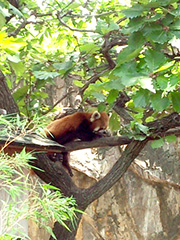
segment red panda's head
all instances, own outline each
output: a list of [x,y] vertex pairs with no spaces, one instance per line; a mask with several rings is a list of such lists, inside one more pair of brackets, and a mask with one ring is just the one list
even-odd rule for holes
[[98,111],[94,111],[96,112],[93,112],[90,118],[91,126],[91,130],[95,132],[102,131],[102,130],[106,130],[109,124],[109,118],[108,114],[104,112],[100,113]]

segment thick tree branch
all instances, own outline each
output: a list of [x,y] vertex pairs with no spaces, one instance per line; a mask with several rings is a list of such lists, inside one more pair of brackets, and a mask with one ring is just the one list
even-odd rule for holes
[[[116,66],[116,64],[114,60],[112,58],[112,56],[111,56],[109,51],[115,46],[123,46],[127,44],[127,39],[124,40],[124,36],[122,39],[118,37],[118,39],[112,40],[110,40],[110,37],[113,31],[111,31],[106,34],[105,34],[103,38],[104,38],[104,43],[101,49],[102,50],[100,50],[104,57],[107,61],[109,65],[109,68],[112,69]],[[118,29],[117,33],[119,31]]]
[[139,154],[140,152],[146,144],[148,140],[147,139],[141,142],[139,141],[133,141],[128,145],[123,153],[116,163],[114,165],[108,174],[91,187],[83,190],[82,195],[81,202],[78,204],[81,204],[82,208],[86,208],[89,204],[101,196],[115,184],[122,176],[127,170],[130,165]]
[[76,141],[69,143],[65,145],[65,150],[68,151],[68,152],[82,149],[91,148],[105,147],[110,146],[108,147],[124,145],[129,144],[132,140],[125,136],[120,136],[122,137],[105,137],[91,141],[91,142],[80,141]]

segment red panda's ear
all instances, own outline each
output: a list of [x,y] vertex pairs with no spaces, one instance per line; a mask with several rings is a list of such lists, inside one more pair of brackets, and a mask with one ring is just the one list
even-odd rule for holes
[[101,116],[101,114],[97,111],[96,111],[92,113],[90,120],[90,122],[92,122],[100,118]]
[[112,116],[112,113],[110,112],[108,113],[107,114],[109,118]]

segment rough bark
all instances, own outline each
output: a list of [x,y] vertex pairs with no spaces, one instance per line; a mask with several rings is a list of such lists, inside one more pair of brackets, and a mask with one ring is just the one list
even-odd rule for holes
[[0,72],[0,108],[7,110],[7,113],[18,113],[19,111],[18,107],[13,98],[9,89],[5,80],[5,78],[1,71]]

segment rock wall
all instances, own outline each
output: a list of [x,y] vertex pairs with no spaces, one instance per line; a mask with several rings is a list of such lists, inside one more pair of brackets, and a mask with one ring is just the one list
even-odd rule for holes
[[[142,160],[136,160],[131,166],[122,179],[115,184],[110,190],[97,200],[92,203],[86,210],[77,233],[76,240],[180,240],[180,181],[179,177],[180,171],[178,171],[180,164],[178,145],[179,140],[170,146],[167,143],[163,148],[155,150],[151,148],[149,143],[140,156]],[[98,156],[89,149],[83,157],[83,153],[75,152],[71,155],[72,160],[71,164],[82,173],[76,172],[76,183],[83,187],[88,187],[105,174],[112,166],[120,154],[117,148],[111,148],[107,153],[105,158],[98,160]]]

